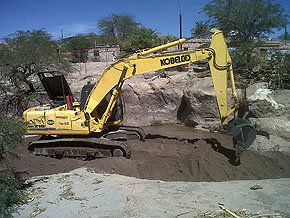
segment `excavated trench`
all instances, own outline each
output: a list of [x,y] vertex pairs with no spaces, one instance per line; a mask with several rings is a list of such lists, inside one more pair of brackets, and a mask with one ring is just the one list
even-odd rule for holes
[[18,152],[19,158],[9,158],[16,170],[29,175],[43,175],[67,172],[80,167],[86,167],[95,172],[102,173],[112,173],[141,178],[148,179],[155,179],[167,181],[221,181],[247,179],[258,179],[281,178],[290,177],[290,154],[281,152],[260,152],[248,150],[242,155],[240,163],[235,163],[235,152],[233,148],[231,137],[223,134],[194,130],[191,128],[178,125],[167,125],[163,126],[156,126],[144,127],[147,134],[145,142],[134,141],[130,141],[132,149],[132,155],[131,159],[117,158],[106,158],[87,161],[86,160],[67,158],[59,159],[47,157],[35,156],[26,151],[28,142],[36,138],[27,138],[23,144],[18,146]]

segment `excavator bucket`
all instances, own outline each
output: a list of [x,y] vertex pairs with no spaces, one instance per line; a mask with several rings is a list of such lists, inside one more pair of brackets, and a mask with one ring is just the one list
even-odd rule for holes
[[249,120],[245,120],[240,118],[238,118],[229,122],[229,123],[226,127],[227,132],[233,136],[235,146],[236,154],[236,158],[237,156],[236,163],[240,158],[242,153],[250,147],[255,140],[256,138],[256,131],[255,129]]

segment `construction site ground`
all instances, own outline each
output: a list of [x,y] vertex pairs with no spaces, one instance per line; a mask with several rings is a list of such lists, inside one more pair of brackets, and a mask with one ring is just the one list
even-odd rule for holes
[[113,173],[145,179],[153,179],[167,181],[220,181],[235,180],[258,179],[268,179],[285,178],[290,176],[290,154],[279,152],[267,152],[247,151],[242,155],[240,163],[235,163],[235,151],[232,144],[231,136],[228,135],[197,130],[180,125],[165,125],[159,126],[143,127],[147,134],[145,142],[141,142],[137,140],[129,141],[132,148],[132,155],[130,159],[120,158],[106,158],[91,160],[87,160],[68,158],[64,158],[60,159],[33,155],[27,149],[28,142],[37,139],[34,137],[26,139],[23,145],[19,146],[19,159],[14,159],[13,164],[18,172],[25,172],[32,176],[44,175],[67,172],[80,167],[87,167],[92,169],[98,173]]
[[[22,144],[17,147],[18,158],[10,157],[10,161],[16,170],[29,179],[25,190],[29,197],[29,202],[18,207],[13,217],[179,217],[233,217],[229,213],[223,211],[226,215],[216,215],[221,213],[220,204],[242,217],[267,217],[262,215],[268,214],[268,217],[290,217],[290,153],[278,151],[272,151],[271,146],[261,144],[267,151],[248,150],[242,155],[240,163],[235,163],[235,151],[233,147],[232,138],[228,135],[197,130],[177,124],[145,126],[146,137],[145,142],[131,141],[132,155],[130,159],[120,158],[111,158],[87,160],[68,158],[58,159],[49,157],[35,156],[26,149],[29,142],[37,139],[37,137],[27,137]],[[100,74],[109,63],[90,63],[85,67],[77,65],[79,71],[69,76],[72,89],[74,93],[79,92],[88,79],[92,82],[96,81]],[[144,111],[153,109],[143,104],[144,110],[139,111],[139,123],[144,123]],[[149,82],[144,77],[134,78],[138,84],[140,80],[146,88]],[[171,119],[173,115],[164,113]],[[143,93],[143,89],[139,89],[140,95]],[[163,108],[163,103],[158,107]],[[126,117],[130,114],[127,110]],[[129,102],[126,109],[130,107]]]
[[[248,212],[257,213],[260,209],[264,213],[285,212],[290,213],[290,178],[290,154],[281,152],[269,152],[246,151],[242,157],[240,163],[234,163],[235,152],[233,148],[231,136],[197,130],[179,125],[164,125],[144,127],[147,134],[145,142],[131,141],[132,153],[131,159],[119,158],[109,158],[90,160],[86,160],[67,158],[59,159],[48,157],[34,156],[27,151],[27,142],[37,139],[34,137],[26,138],[24,143],[18,147],[19,158],[13,158],[13,165],[17,171],[31,176],[58,174],[51,177],[34,177],[34,184],[32,190],[38,190],[43,194],[32,195],[33,201],[26,205],[22,205],[15,216],[26,217],[33,214],[42,217],[53,217],[56,210],[62,211],[63,217],[188,217],[210,211],[219,210],[218,203],[222,203],[234,210],[247,209]],[[90,195],[99,188],[94,186],[98,180],[102,181],[102,191],[94,197]],[[58,186],[53,189],[51,183],[55,178],[58,182]],[[231,180],[245,180],[233,182],[217,183]],[[257,184],[259,190],[249,189]],[[79,195],[86,195],[85,193],[92,193],[82,197],[75,197]],[[67,194],[73,197],[60,197]],[[201,183],[184,183],[186,182],[203,182]],[[62,182],[57,178],[64,178]],[[68,174],[59,174],[69,172],[73,171]]]

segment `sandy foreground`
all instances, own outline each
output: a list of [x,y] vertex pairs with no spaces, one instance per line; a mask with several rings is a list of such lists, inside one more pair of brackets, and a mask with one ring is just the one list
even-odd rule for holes
[[[28,203],[19,207],[16,213],[13,214],[14,217],[192,217],[198,214],[207,213],[214,211],[219,211],[219,202],[227,208],[234,211],[245,209],[247,213],[260,214],[273,214],[290,213],[290,179],[249,180],[245,180],[221,182],[166,182],[158,180],[147,180],[113,174],[99,174],[82,167],[67,173],[63,173],[52,175],[34,177],[27,182],[31,185],[27,190],[31,198]],[[259,189],[252,190],[253,185]]]

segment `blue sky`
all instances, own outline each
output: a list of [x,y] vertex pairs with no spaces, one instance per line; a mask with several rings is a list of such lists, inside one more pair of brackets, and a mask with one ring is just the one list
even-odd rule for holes
[[[190,36],[190,30],[194,25],[194,21],[206,20],[206,16],[200,12],[204,5],[211,0],[119,0],[31,0],[0,0],[0,39],[18,30],[37,30],[43,28],[57,39],[61,37],[61,29],[66,37],[73,36],[79,33],[88,33],[93,32],[98,33],[97,23],[99,19],[104,17],[112,13],[127,13],[136,17],[136,21],[144,26],[158,31],[162,35],[170,34],[179,36],[179,1],[181,11],[183,18],[183,36]],[[288,11],[290,11],[290,0],[276,0],[275,2],[280,4]],[[283,34],[282,30],[275,35]],[[290,27],[288,24],[288,32],[290,32]]]

